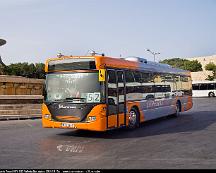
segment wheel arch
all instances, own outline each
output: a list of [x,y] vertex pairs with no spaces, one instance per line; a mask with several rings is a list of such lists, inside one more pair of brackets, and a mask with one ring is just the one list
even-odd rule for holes
[[133,105],[130,110],[135,109],[139,115],[140,117],[140,113],[139,108],[137,105]]
[[135,127],[134,127],[131,129],[138,128],[140,125],[140,121],[141,123],[140,116],[141,118],[139,108],[137,105],[132,105],[134,106],[131,106],[129,113],[132,109],[133,111],[134,109],[137,114],[137,118],[136,119],[137,121]]
[[214,94],[212,96],[215,97],[215,93],[212,91],[211,90],[208,94],[208,97],[211,97],[211,95],[209,94]]

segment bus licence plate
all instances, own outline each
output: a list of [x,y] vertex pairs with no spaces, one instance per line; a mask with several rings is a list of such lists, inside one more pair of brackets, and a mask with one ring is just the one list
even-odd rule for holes
[[75,125],[72,123],[62,123],[62,125],[61,123],[62,127],[75,128]]

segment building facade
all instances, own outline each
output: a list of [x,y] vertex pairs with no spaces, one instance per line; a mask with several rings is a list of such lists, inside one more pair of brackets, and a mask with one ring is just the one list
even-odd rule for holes
[[187,58],[183,58],[191,61],[194,60],[196,60],[201,63],[203,71],[197,72],[191,72],[192,80],[195,81],[200,81],[207,80],[205,79],[209,76],[207,75],[212,75],[212,72],[211,71],[207,71],[205,70],[205,66],[210,63],[212,63],[216,64],[216,55],[211,55],[213,56],[207,56],[197,57]]

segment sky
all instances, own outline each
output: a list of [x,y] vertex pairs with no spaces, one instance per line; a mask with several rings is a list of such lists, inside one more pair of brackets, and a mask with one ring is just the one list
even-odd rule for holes
[[86,55],[89,50],[95,50],[96,52],[103,53],[108,56],[117,57],[121,56],[123,57],[134,56],[143,57],[151,61],[153,60],[153,55],[145,49],[149,49],[154,52],[161,52],[156,57],[156,61],[176,57],[185,58],[197,56],[206,56],[216,54],[216,0],[18,0],[0,0],[0,38],[7,40],[7,44],[0,48],[0,53],[5,64],[24,62],[34,63],[43,62],[48,58],[56,57],[59,52],[65,55],[70,55],[79,56]]

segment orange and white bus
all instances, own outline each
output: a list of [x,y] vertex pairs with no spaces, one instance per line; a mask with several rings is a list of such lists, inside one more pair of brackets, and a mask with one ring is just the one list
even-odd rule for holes
[[45,64],[46,78],[46,93],[45,100],[42,107],[42,123],[44,128],[56,128],[79,129],[98,131],[105,131],[111,129],[123,127],[136,128],[141,123],[153,119],[173,114],[177,116],[182,112],[186,111],[192,108],[192,88],[190,72],[179,69],[173,68],[168,65],[151,62],[144,59],[136,57],[126,58],[115,58],[103,56],[62,56],[58,58],[48,59]]

